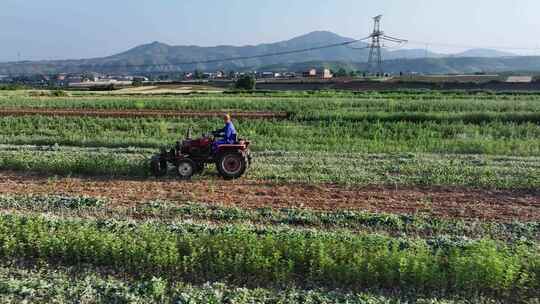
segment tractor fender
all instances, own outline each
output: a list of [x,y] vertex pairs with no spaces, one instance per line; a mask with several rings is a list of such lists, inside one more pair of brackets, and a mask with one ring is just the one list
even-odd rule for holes
[[217,149],[217,154],[224,152],[243,152],[246,150],[246,146],[235,144],[221,144],[223,145],[219,145]]
[[216,153],[216,159],[219,159],[219,157],[226,153],[232,153],[230,152],[242,154],[241,155],[245,158],[248,158],[248,152],[247,154],[245,150],[240,149],[236,147],[231,147],[223,149],[218,149],[218,151]]

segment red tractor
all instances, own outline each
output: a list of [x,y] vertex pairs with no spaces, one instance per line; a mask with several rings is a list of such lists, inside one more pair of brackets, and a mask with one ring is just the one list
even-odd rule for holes
[[216,150],[212,148],[215,139],[213,135],[209,134],[203,134],[201,138],[195,139],[191,139],[191,131],[188,131],[186,139],[181,142],[177,142],[175,147],[169,150],[162,149],[161,153],[154,155],[151,160],[150,167],[152,174],[158,177],[164,176],[168,173],[169,165],[174,166],[179,178],[186,180],[190,179],[194,174],[201,173],[207,164],[215,163],[219,175],[226,179],[236,179],[242,176],[251,163],[251,157],[249,148],[250,142],[243,139],[239,139],[233,144],[227,144],[219,145]]

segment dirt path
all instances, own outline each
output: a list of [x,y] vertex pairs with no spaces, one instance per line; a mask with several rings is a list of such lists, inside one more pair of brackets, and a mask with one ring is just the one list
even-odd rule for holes
[[[0,116],[25,116],[36,115],[59,116],[79,116],[127,118],[132,117],[221,117],[224,111],[187,111],[165,110],[145,110],[125,109],[119,110],[97,109],[70,109],[38,108],[0,108]],[[286,119],[289,115],[285,112],[279,112],[243,111],[237,112],[233,111],[229,114],[235,118]]]
[[265,207],[281,208],[285,207],[306,208],[321,210],[349,209],[406,214],[424,213],[439,217],[466,218],[475,218],[502,221],[511,221],[515,220],[532,221],[540,221],[540,191],[497,191],[451,188],[403,188],[399,189],[383,187],[351,188],[333,185],[272,184],[259,181],[242,180],[230,182],[220,180],[184,182],[173,180],[140,180],[80,178],[51,178],[7,172],[0,172],[0,194],[56,194],[97,196],[110,198],[116,204],[129,206],[146,200],[159,199],[213,203],[250,208]]

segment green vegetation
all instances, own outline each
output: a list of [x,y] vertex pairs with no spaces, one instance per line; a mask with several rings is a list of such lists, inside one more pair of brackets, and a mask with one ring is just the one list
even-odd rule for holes
[[[104,197],[32,196],[0,196],[0,257],[5,261],[0,268],[0,302],[63,302],[76,301],[86,302],[261,303],[401,303],[457,303],[538,302],[540,295],[540,226],[538,222],[501,222],[431,218],[428,202],[414,214],[401,215],[342,210],[322,211],[298,209],[245,209],[188,202],[188,196],[170,201],[139,201],[122,204]],[[242,136],[253,141],[254,162],[246,178],[276,183],[339,184],[353,187],[369,185],[393,185],[398,189],[411,186],[449,186],[528,190],[540,188],[540,94],[519,94],[404,92],[370,93],[332,92],[245,93],[159,97],[99,97],[70,92],[70,96],[55,96],[55,92],[31,96],[25,91],[0,93],[0,107],[110,109],[158,109],[208,111],[285,111],[288,118],[271,120],[241,119],[234,121]],[[50,117],[37,115],[20,117],[0,116],[0,169],[37,172],[48,174],[149,178],[148,160],[160,147],[173,144],[191,126],[196,134],[221,126],[221,119]],[[195,179],[213,180],[217,178],[209,169]]]
[[169,225],[184,222],[189,222],[219,226],[233,224],[254,225],[267,227],[321,229],[327,231],[346,230],[352,232],[366,232],[398,237],[413,237],[424,238],[431,244],[440,244],[452,242],[461,242],[471,239],[491,238],[511,243],[528,241],[533,242],[540,242],[540,222],[514,222],[510,223],[486,222],[479,220],[464,220],[435,218],[423,215],[421,211],[415,215],[404,215],[375,213],[349,210],[319,211],[289,208],[279,209],[266,208],[246,209],[188,202],[183,203],[162,201],[134,202],[134,206],[126,206],[110,204],[106,200],[89,197],[49,196],[31,196],[0,196],[0,210],[7,210],[24,214],[37,214],[45,213],[56,216],[105,220],[127,220],[139,222],[146,221]]
[[[27,301],[33,303],[173,303],[185,304],[206,303],[268,304],[281,303],[301,304],[306,303],[390,304],[409,303],[413,301],[420,304],[463,304],[471,302],[464,300],[445,300],[416,298],[412,295],[399,295],[371,293],[357,293],[341,291],[330,291],[321,289],[311,290],[304,290],[293,288],[285,290],[279,290],[258,288],[254,289],[236,287],[220,283],[193,285],[180,282],[172,282],[162,278],[137,279],[125,279],[121,275],[113,276],[103,274],[78,267],[66,267],[58,268],[45,265],[38,268],[25,267],[21,269],[21,265],[0,267],[0,302],[5,303],[19,303]],[[504,302],[482,297],[473,297],[474,303],[485,304],[496,304]]]
[[250,91],[255,90],[256,82],[255,78],[251,76],[247,75],[243,75],[245,76],[242,76],[237,80],[235,84],[235,88],[241,90]]
[[232,109],[238,110],[281,111],[296,113],[303,113],[307,111],[325,111],[384,112],[514,112],[536,112],[540,110],[539,93],[498,94],[488,93],[403,91],[399,92],[344,92],[322,91],[320,92],[283,92],[253,93],[239,92],[223,94],[196,94],[184,96],[153,97],[149,96],[87,96],[88,92],[79,96],[58,98],[54,97],[37,98],[18,94],[0,99],[0,107],[11,107],[85,108],[92,109],[161,109],[194,110],[198,111]]
[[[440,220],[418,216],[402,216],[341,211],[327,212],[288,209],[278,210],[264,209],[248,210],[196,204],[176,205],[164,202],[150,202],[123,209],[100,199],[85,197],[1,196],[0,201],[0,256],[5,261],[0,268],[0,298],[4,302],[25,300],[47,302],[68,298],[72,301],[79,298],[101,302],[143,302],[206,303],[209,297],[219,303],[252,303],[256,298],[261,303],[302,303],[307,300],[352,303],[397,303],[404,301],[423,303],[465,303],[462,298],[475,299],[476,303],[498,303],[489,298],[495,298],[502,302],[536,303],[540,281],[540,248],[537,244],[539,223],[521,223],[505,224]],[[198,219],[212,220],[214,224],[195,224],[185,222]],[[200,286],[206,282],[225,282],[230,285],[213,283]],[[476,238],[459,237],[470,233]],[[7,214],[6,210],[14,211],[20,215]],[[438,298],[457,299],[445,301]]]
[[22,85],[16,84],[0,84],[0,91],[11,91],[22,90],[26,89],[26,87]]
[[[519,188],[532,189],[540,187],[540,159],[528,157],[511,157],[468,155],[406,154],[332,154],[308,152],[298,153],[272,152],[254,153],[255,161],[248,173],[248,178],[260,179],[279,182],[335,183],[361,185],[448,185],[490,188],[513,189]],[[92,149],[56,148],[49,150],[38,150],[26,147],[19,149],[0,150],[0,168],[14,170],[30,171],[61,175],[130,176],[149,177],[148,160],[152,154],[149,150],[131,151],[107,149],[101,151]],[[205,174],[195,179],[211,179],[216,177],[210,174]],[[344,161],[351,165],[343,166]]]
[[18,197],[0,196],[0,208],[11,209],[19,209],[46,210],[80,209],[93,208],[102,208],[106,204],[106,200],[90,197],[51,196],[30,196]]
[[[540,102],[537,94],[517,94],[405,92],[370,93],[332,92],[305,93],[301,92],[284,92],[271,95],[242,93],[235,95],[131,98],[103,97],[36,98],[16,96],[0,98],[0,105],[10,107],[96,108],[103,109],[169,109],[203,111],[209,110],[284,111],[290,114],[287,120],[269,120],[243,119],[235,122],[242,136],[250,139],[253,143],[252,149],[258,152],[254,170],[250,170],[251,177],[279,181],[332,182],[355,184],[454,185],[505,188],[538,188],[538,158],[540,154]],[[195,134],[214,129],[222,123],[219,119],[201,118],[106,118],[25,116],[27,117],[0,117],[0,138],[3,144],[86,147],[91,150],[65,148],[34,152],[9,149],[0,151],[0,167],[17,170],[31,170],[64,174],[147,175],[146,158],[161,147],[173,144],[191,127]],[[108,147],[116,149],[95,151],[94,147]],[[130,149],[134,151],[144,149],[139,153],[125,152]],[[343,159],[350,165],[343,166]]]
[[[297,92],[293,93],[277,93],[273,96],[242,94],[231,96],[146,97],[134,98],[104,97],[38,98],[14,96],[0,99],[0,107],[36,107],[102,109],[168,109],[202,111],[284,111],[290,114],[288,120],[237,120],[236,124],[242,136],[248,137],[255,143],[253,149],[260,151],[311,151],[365,153],[431,153],[454,154],[481,154],[515,156],[540,156],[540,106],[539,97],[534,94],[508,94],[500,95],[483,93],[475,94],[453,93],[364,93],[358,94],[330,92],[307,94]],[[218,119],[182,119],[138,118],[127,119],[78,117],[60,118],[35,116],[31,117],[0,117],[0,138],[3,143],[12,144],[62,145],[100,147],[147,147],[156,148],[173,143],[190,127],[194,128],[195,134],[214,129],[222,122]]]
[[67,266],[80,264],[111,268],[118,271],[144,277],[158,276],[170,279],[180,279],[192,282],[223,281],[248,286],[288,287],[291,283],[303,286],[316,286],[333,288],[398,290],[429,295],[450,292],[463,295],[483,293],[502,297],[527,298],[534,295],[540,287],[540,257],[537,245],[519,245],[509,246],[492,240],[479,240],[457,245],[450,244],[434,248],[421,239],[394,239],[378,235],[280,230],[251,231],[241,226],[231,226],[211,230],[174,225],[169,227],[153,224],[134,225],[127,223],[54,219],[32,216],[2,215],[0,219],[0,256],[6,259],[23,259],[31,261],[43,261]]
[[[333,152],[391,153],[432,153],[540,156],[540,128],[534,123],[527,122],[521,123],[497,121],[475,124],[453,121],[427,121],[411,122],[385,118],[377,120],[364,119],[356,121],[345,120],[289,121],[239,120],[235,122],[241,134],[254,142],[253,149],[257,151],[310,151]],[[173,119],[145,118],[120,119],[116,118],[63,117],[28,116],[30,117],[0,117],[0,140],[6,144],[60,145],[100,147],[149,147],[156,148],[176,142],[190,126],[198,134],[214,129],[221,124],[220,119]]]

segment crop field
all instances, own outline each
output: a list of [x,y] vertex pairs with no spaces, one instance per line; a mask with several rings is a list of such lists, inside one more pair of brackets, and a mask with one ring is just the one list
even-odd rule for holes
[[[297,92],[149,94],[96,94],[80,92],[58,93],[23,91],[0,92],[0,302],[170,303],[540,303],[540,93],[445,92],[414,91],[392,92]],[[189,181],[180,181],[172,172],[160,179],[149,175],[149,158],[165,146],[171,146],[191,128],[196,135],[222,127],[219,113],[231,113],[240,136],[251,141],[254,161],[243,178],[230,181],[222,180],[212,165]]]

